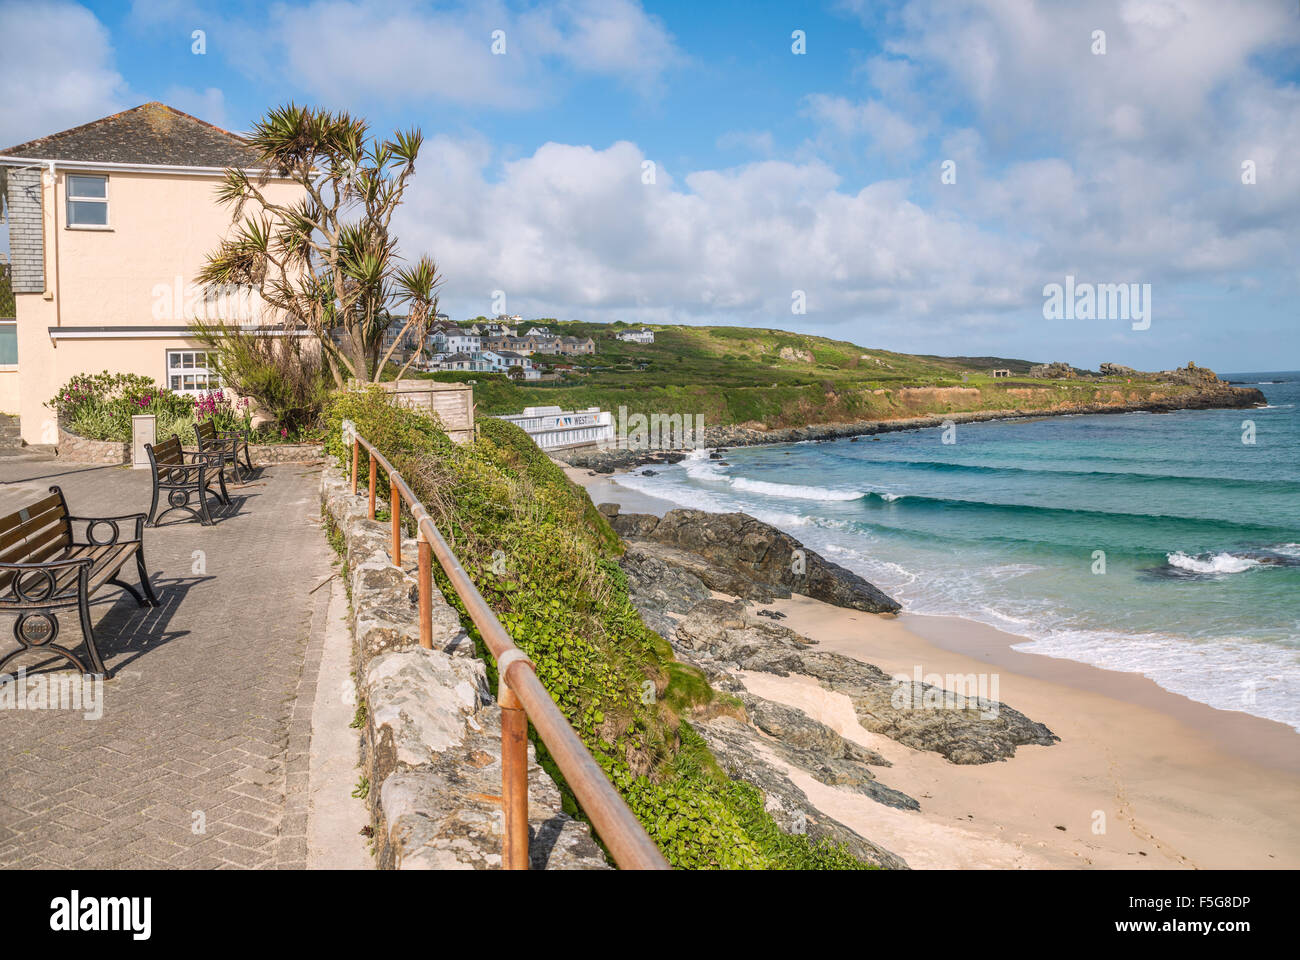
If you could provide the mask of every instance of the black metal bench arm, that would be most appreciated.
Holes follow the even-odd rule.
[[[0,606],[21,610],[37,610],[72,605],[78,602],[81,582],[93,564],[92,558],[75,558],[36,562],[0,562],[0,578],[6,572],[12,572],[12,577],[0,596]],[[75,569],[78,577],[68,579],[63,584],[59,584],[60,574]],[[32,578],[27,576],[34,573],[45,573],[44,578]]]
[[[85,540],[73,536],[72,544],[82,546],[109,546],[121,543],[138,542],[143,540],[144,525],[147,515],[143,513],[110,517],[88,517],[70,516],[66,519],[71,523],[86,523]],[[94,531],[101,524],[109,524],[112,529],[112,538],[108,540],[98,539]],[[122,534],[121,526],[129,522],[133,525],[134,535],[125,539]]]

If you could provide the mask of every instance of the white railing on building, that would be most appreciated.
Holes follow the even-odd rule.
[[[615,430],[612,413],[595,407],[579,411],[565,411],[557,406],[527,407],[521,414],[500,416],[499,418],[516,424],[527,433],[542,450],[598,444],[615,440]]]

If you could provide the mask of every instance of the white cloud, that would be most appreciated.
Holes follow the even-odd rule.
[[[109,33],[90,11],[73,3],[40,2],[24,4],[0,4],[0,36],[3,50],[0,65],[0,146],[7,147],[87,122],[128,107],[127,84],[115,66]]]
[[[872,99],[856,102],[844,97],[817,93],[805,97],[805,111],[823,130],[841,138],[866,137],[871,143],[872,149],[896,158],[911,157],[924,137],[923,131],[916,125],[878,100]]]
[[[432,100],[500,108],[521,108],[535,105],[551,96],[557,80],[552,67],[615,78],[647,94],[656,90],[662,73],[680,60],[676,45],[661,23],[631,0],[575,0],[518,14],[499,0],[435,10],[422,3],[369,0],[320,0],[302,7],[276,6],[271,14],[276,43],[282,47],[285,65],[296,82],[320,98],[342,100],[370,97],[386,102]],[[504,53],[493,53],[494,33],[503,32]]]
[[[661,168],[653,186],[641,183],[643,152],[627,141],[603,149],[550,143],[528,157],[507,163],[498,179],[488,179],[491,157],[481,145],[439,137],[431,141],[398,223],[406,255],[431,252],[449,279],[445,299],[477,312],[497,289],[506,291],[512,311],[609,318],[611,310],[628,319],[708,319],[776,325],[839,325],[863,315],[932,318],[976,301],[987,311],[1001,310],[1025,296],[1007,277],[1023,276],[1023,245],[982,234],[973,226],[930,214],[908,200],[902,184],[881,182],[854,193],[843,192],[835,172],[821,163],[762,162],[733,169],[692,172],[680,183]],[[791,294],[796,288],[807,292],[809,317],[790,315]],[[867,331],[845,329],[844,335],[873,337]]]

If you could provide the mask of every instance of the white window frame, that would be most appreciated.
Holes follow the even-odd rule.
[[[177,348],[165,350],[166,386],[175,393],[196,397],[223,388],[218,374],[209,364],[209,358],[215,351],[202,348]],[[183,364],[185,354],[193,355],[193,365],[189,367],[173,365],[173,356],[177,356],[179,363]],[[194,376],[196,385],[187,387],[184,383],[185,376]],[[179,378],[180,386],[173,386],[173,377]],[[197,385],[200,375],[203,379],[203,386]],[[202,365],[198,362],[202,356]]]
[[[112,229],[110,198],[110,178],[107,174],[68,172],[65,176],[65,206],[66,228],[72,230],[96,230],[103,231]],[[105,224],[73,224],[72,205],[74,203],[103,203],[105,208]],[[96,178],[104,180],[104,197],[81,197],[72,195],[72,178]]]

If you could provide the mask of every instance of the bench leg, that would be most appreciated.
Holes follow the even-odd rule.
[[[142,588],[149,605],[155,607],[159,606],[160,602],[153,589],[143,556],[143,544],[138,547],[135,555],[138,572]]]
[[[224,478],[224,469],[219,469],[217,475],[220,491],[219,498],[224,505],[230,505],[230,498],[226,486]]]
[[[156,480],[153,486],[152,500],[148,516],[146,521],[146,525],[152,527],[155,525],[155,517],[158,505],[159,494],[160,490]]]
[[[111,678],[112,674],[105,666],[96,645],[95,638],[91,621],[88,597],[82,591],[78,603],[80,619],[85,644],[92,667],[94,672],[101,674],[106,679]]]
[[[206,484],[199,484],[197,491],[197,496],[199,503],[199,510],[201,523],[208,526],[213,525],[213,521],[210,515],[207,504],[207,492]]]

